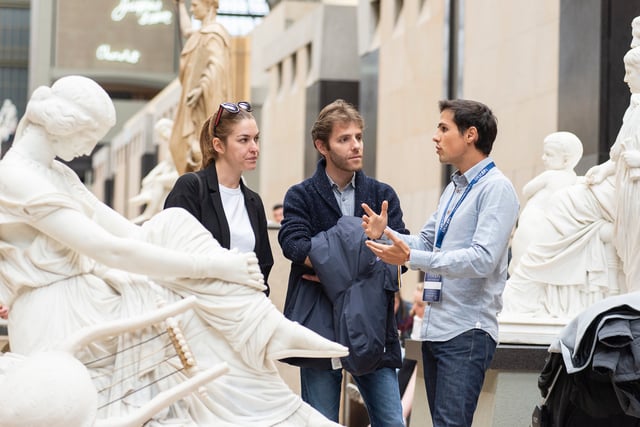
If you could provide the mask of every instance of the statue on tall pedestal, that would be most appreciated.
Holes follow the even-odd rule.
[[[202,156],[199,144],[200,130],[206,119],[214,113],[222,102],[231,101],[232,90],[231,69],[230,36],[225,28],[216,21],[219,0],[191,0],[191,10],[194,18],[202,22],[200,29],[193,30],[183,0],[177,0],[182,33],[186,38],[186,42],[181,52],[179,78],[182,88],[170,141],[170,149],[178,174],[199,169]]]

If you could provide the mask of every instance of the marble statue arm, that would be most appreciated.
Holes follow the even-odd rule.
[[[182,37],[187,38],[193,33],[191,19],[186,9],[185,5],[184,0],[174,0],[178,8],[177,15],[178,13],[179,19],[180,29]]]
[[[117,212],[99,200],[79,179],[76,173],[66,166],[60,166],[61,172],[67,181],[69,186],[72,190],[72,195],[75,199],[82,200],[92,206],[93,210],[93,215],[92,219],[99,225],[113,234],[117,236],[129,238],[140,238],[141,232],[139,227]],[[37,194],[39,189],[47,191],[56,191],[55,188],[41,181],[37,178],[33,178],[30,186],[25,185],[24,188],[16,188],[16,191],[23,195],[32,194]],[[24,176],[26,180],[26,174],[14,175],[14,177]]]
[[[196,86],[196,87],[189,91],[186,97],[186,105],[191,108],[195,107],[197,105],[198,101],[202,95],[204,90],[203,90],[202,86]]]
[[[159,177],[162,176],[164,167],[161,163],[157,165],[141,180],[141,185],[143,188],[147,185],[152,184],[154,180],[155,180]]]
[[[61,208],[35,221],[31,225],[52,238],[78,252],[107,266],[135,273],[160,277],[178,278],[182,277],[203,278],[216,278],[257,288],[263,291],[264,285],[257,258],[254,253],[236,253],[222,249],[218,252],[196,256],[147,243],[143,241],[114,235],[78,211],[68,208]]]
[[[627,167],[632,168],[639,168],[640,166],[640,151],[638,150],[627,150],[623,153],[622,153],[621,157]]]
[[[141,191],[141,192],[134,196],[129,199],[129,204],[133,206],[138,206],[149,203],[151,199],[151,196],[149,191]]]
[[[628,148],[628,144],[629,145],[634,147],[638,145],[632,141],[627,140],[621,142],[621,150],[618,155],[618,159],[624,164],[629,171],[629,179],[634,182],[640,180],[640,151],[636,149],[632,148]],[[636,140],[638,137],[636,134]]]
[[[596,165],[589,169],[585,175],[586,180],[587,184],[592,185],[600,184],[609,176],[615,174],[615,163],[613,160],[609,160],[601,164]]]
[[[523,195],[523,205],[535,194],[541,190],[547,185],[548,179],[548,175],[545,171],[535,177],[525,184],[522,191]]]
[[[140,227],[135,224],[105,204],[99,201],[95,196],[91,195],[94,208],[94,213],[93,218],[96,222],[96,223],[116,236],[125,237],[131,239],[140,239],[142,234]]]

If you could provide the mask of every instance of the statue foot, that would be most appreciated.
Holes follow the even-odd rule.
[[[323,358],[343,357],[348,355],[348,348],[339,344],[329,340],[295,322],[290,321],[283,318],[280,322],[266,348],[266,358],[273,360],[277,360],[292,357]]]

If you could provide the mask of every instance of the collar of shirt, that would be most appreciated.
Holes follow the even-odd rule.
[[[354,173],[352,178],[350,182],[341,190],[336,183],[327,175],[330,185],[332,189],[338,205],[343,215],[348,216],[353,216],[355,211],[355,184],[356,174]]]
[[[337,191],[341,193],[343,192],[351,186],[354,190],[356,186],[355,184],[356,182],[356,174],[355,171],[349,183],[344,187],[346,188],[340,189],[339,187],[332,179],[328,174],[326,174],[330,184],[331,188],[335,191]]]
[[[459,170],[455,172],[451,175],[451,179],[454,184],[456,189],[465,188],[471,180],[473,180],[480,171],[488,164],[493,161],[489,156],[479,162],[468,170],[463,174],[459,174]]]

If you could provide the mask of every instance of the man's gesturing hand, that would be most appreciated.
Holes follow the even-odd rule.
[[[387,213],[388,207],[388,203],[386,200],[382,202],[381,211],[379,215],[374,212],[366,203],[362,203],[362,207],[366,213],[362,217],[363,221],[362,226],[367,237],[371,239],[380,239],[387,225],[388,218]]]
[[[410,250],[409,246],[395,235],[391,230],[385,230],[384,235],[391,240],[392,244],[390,245],[376,242],[368,239],[365,243],[374,253],[379,258],[386,263],[396,265],[402,265],[409,260]]]

